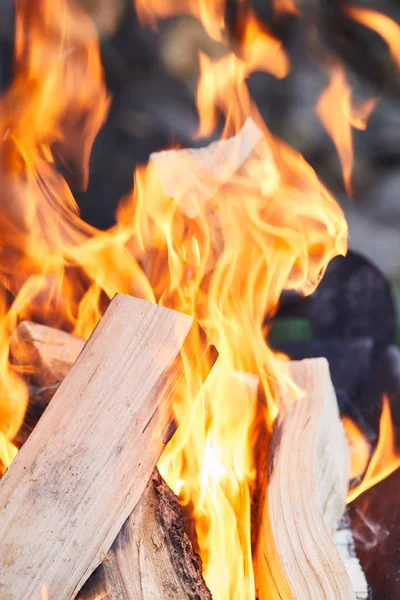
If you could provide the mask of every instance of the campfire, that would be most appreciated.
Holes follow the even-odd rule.
[[[236,36],[227,29],[224,1],[135,0],[136,13],[142,28],[156,28],[160,19],[189,17],[201,27],[203,45],[196,57],[195,97],[198,120],[186,148],[173,140],[132,173],[133,191],[119,200],[115,225],[103,231],[82,220],[70,183],[86,188],[92,149],[109,114],[112,99],[105,84],[98,32],[116,26],[124,3],[95,3],[71,0],[16,0],[13,80],[0,98],[1,180],[1,272],[0,537],[0,600],[201,599],[368,599],[368,585],[355,552],[345,507],[400,466],[389,399],[383,396],[379,440],[376,447],[352,414],[340,417],[334,367],[311,345],[286,347],[274,338],[281,316],[303,317],[306,295],[321,313],[332,299],[328,281],[339,276],[347,249],[348,227],[342,209],[301,154],[269,130],[249,91],[248,78],[256,71],[285,79],[292,61],[283,44],[248,2],[238,2]],[[372,97],[356,105],[342,64],[328,60],[329,81],[314,110],[338,151],[346,191],[352,195],[352,128],[364,129],[379,99]],[[399,57],[395,22],[366,8],[347,7],[346,16],[383,36],[395,62]],[[294,2],[274,2],[275,15],[298,15]],[[184,58],[167,51],[169,68],[187,68]]]

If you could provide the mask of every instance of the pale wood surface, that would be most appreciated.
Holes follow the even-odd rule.
[[[201,572],[201,560],[194,552],[190,541],[184,530],[183,523],[182,510],[176,497],[162,479],[156,469],[142,497],[124,526],[103,562],[92,575],[79,594],[77,600],[93,600],[104,596],[108,600],[211,600],[211,595],[203,579]]]
[[[27,442],[0,483],[0,600],[40,600],[43,585],[47,586],[49,597],[64,600],[74,598],[90,574],[101,562],[124,523],[140,499],[170,432],[172,417],[170,408],[173,395],[183,376],[183,366],[179,354],[183,346],[187,359],[199,364],[201,356],[189,356],[189,340],[194,326],[191,317],[131,297],[116,296]]]
[[[66,376],[85,345],[84,340],[58,329],[27,321],[22,321],[11,336],[10,352],[13,362],[24,368],[31,383],[29,401],[23,423],[13,442],[19,448],[25,443],[60,384]]]
[[[367,581],[361,565],[356,555],[354,541],[351,529],[344,524],[341,524],[334,535],[334,541],[344,563],[352,584],[353,589],[357,600],[368,600],[369,596],[369,590]]]
[[[176,497],[168,487],[155,469],[140,500],[123,526],[112,546],[101,564],[90,577],[78,595],[79,600],[94,600],[104,596],[108,600],[149,600],[155,598],[162,598],[166,600],[209,600],[211,596],[202,576],[201,560],[194,552],[190,541],[184,530],[182,510]],[[62,331],[28,322],[21,322],[14,337],[18,339],[19,356],[23,357],[25,364],[32,364],[39,351],[45,347],[48,371],[51,377],[66,376],[75,360],[83,349],[84,341]],[[42,405],[37,406],[37,396],[30,398],[31,413],[39,418]],[[52,357],[62,356],[62,367]],[[29,331],[29,335],[20,334]]]
[[[336,398],[331,381],[327,361],[322,358],[287,363],[285,367],[297,386],[306,392],[297,401],[294,391],[282,383],[278,383],[278,391],[281,401],[281,411],[277,421],[271,443],[269,458],[268,490],[265,495],[255,560],[255,567],[259,600],[283,599],[320,600],[349,600],[355,598],[351,583],[342,560],[332,538],[333,532],[345,508],[349,467],[349,458],[346,440],[340,420]]]
[[[66,376],[85,344],[84,340],[57,329],[27,321],[23,321],[17,327],[10,339],[10,351],[13,358],[19,365],[26,366],[32,370],[39,385],[50,386],[61,382]]]

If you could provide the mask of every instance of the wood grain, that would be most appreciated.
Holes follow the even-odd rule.
[[[191,543],[184,529],[182,511],[177,498],[162,479],[156,469],[140,501],[125,524],[103,562],[91,576],[78,596],[77,600],[94,600],[100,597],[110,600],[151,600],[155,599],[172,600],[211,600],[211,595],[203,579],[201,561],[199,557],[194,551]]]
[[[140,499],[169,435],[172,421],[171,403],[183,380],[184,367],[182,357],[195,368],[205,370],[202,350],[194,354],[191,337],[199,332],[190,317],[141,300],[125,296],[116,296],[30,437],[1,481],[0,490],[0,599],[5,600],[39,600],[45,584],[50,598],[65,600],[74,598],[88,577],[101,562],[124,523]]]
[[[27,372],[33,374],[36,384],[44,387],[56,385],[64,379],[86,343],[82,339],[71,335],[61,330],[28,321],[22,321],[12,335],[10,341],[10,351],[14,361],[21,366],[26,366]]]
[[[260,520],[261,524],[255,558],[256,581],[259,600],[291,599],[312,600],[349,600],[355,598],[351,583],[332,537],[338,521],[344,512],[349,470],[349,458],[347,445],[326,359],[320,358],[286,363],[285,368],[295,383],[304,393],[297,400],[294,390],[281,382],[277,386],[282,408],[276,423],[269,454],[268,484]]]

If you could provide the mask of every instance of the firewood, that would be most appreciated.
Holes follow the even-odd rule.
[[[71,335],[61,330],[28,321],[23,321],[17,327],[10,339],[10,351],[14,361],[19,365],[27,367],[33,374],[37,385],[44,387],[50,387],[60,383],[64,379],[86,343],[82,339]]]
[[[89,576],[100,563],[110,548],[122,526],[139,501],[170,434],[173,421],[171,404],[177,393],[183,393],[184,364],[204,373],[206,343],[201,349],[193,343],[193,336],[198,337],[198,330],[190,317],[138,299],[117,295],[112,302],[30,437],[1,481],[0,490],[0,597],[9,600],[38,600],[45,584],[49,597],[65,600],[74,598]]]
[[[355,598],[349,577],[332,537],[345,508],[349,469],[349,455],[343,428],[340,421],[336,398],[330,378],[328,363],[322,358],[287,363],[286,368],[293,381],[305,393],[296,399],[296,391],[281,382],[277,386],[281,404],[271,443],[268,462],[268,488],[265,492],[255,559],[256,584],[259,600],[301,598],[301,600],[338,599],[345,600]]]
[[[166,600],[209,599],[211,596],[202,577],[201,562],[184,530],[182,510],[176,497],[155,469],[143,495],[121,530],[102,563],[90,577],[76,600],[91,600],[106,595],[107,600],[143,600],[158,597]],[[46,377],[58,383],[67,375],[73,363],[84,347],[84,341],[62,331],[30,322],[21,322],[14,333],[12,349],[18,348],[18,354],[14,352],[13,357],[16,362],[22,359],[24,364],[40,366],[35,371],[36,381],[44,381],[39,371],[42,364],[37,358],[45,356]],[[35,426],[51,397],[51,392],[57,389],[53,386],[44,400],[38,400],[37,394],[31,396],[29,404],[30,420],[28,428],[25,421],[22,429],[25,435]],[[63,361],[56,361],[54,357],[61,357]]]
[[[66,376],[85,345],[84,340],[58,329],[27,321],[22,321],[12,335],[10,341],[10,350],[12,361],[25,370],[30,386],[30,392],[29,401],[23,424],[13,441],[19,448],[24,444],[63,380]]]
[[[211,595],[203,579],[201,572],[201,561],[198,555],[194,553],[192,545],[184,529],[182,511],[177,498],[162,479],[157,470],[155,470],[143,496],[124,526],[103,562],[91,576],[78,596],[77,600],[94,600],[102,596],[110,600],[151,600],[158,598],[165,600],[211,600]]]

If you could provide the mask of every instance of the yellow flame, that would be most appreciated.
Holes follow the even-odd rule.
[[[174,407],[179,427],[158,465],[171,488],[179,493],[181,502],[192,508],[205,577],[214,598],[246,599],[254,597],[250,513],[255,481],[254,447],[257,423],[263,420],[270,429],[278,410],[271,383],[280,376],[262,330],[266,317],[274,316],[283,288],[309,294],[315,289],[331,257],[346,251],[347,229],[343,213],[302,156],[270,133],[250,97],[245,81],[252,70],[261,66],[261,52],[266,52],[277,65],[265,67],[280,77],[287,73],[290,65],[281,46],[250,11],[246,13],[239,54],[229,53],[218,61],[200,56],[201,74],[197,92],[201,136],[214,130],[219,115],[225,116],[224,132],[217,144],[198,150],[176,150],[154,156],[148,165],[136,171],[134,193],[120,202],[117,225],[108,231],[100,232],[82,222],[67,181],[57,172],[56,161],[75,165],[85,186],[90,149],[108,109],[95,28],[86,14],[67,0],[17,0],[17,36],[14,80],[0,102],[0,135],[4,160],[0,174],[2,186],[0,229],[5,251],[0,255],[0,278],[4,292],[0,304],[0,361],[2,392],[0,407],[1,461],[6,468],[16,451],[12,443],[23,418],[27,400],[26,386],[9,361],[9,336],[21,318],[31,318],[87,337],[115,292],[133,294],[194,316],[219,352],[219,358],[201,393],[195,399],[193,391],[201,374],[187,371],[187,394],[177,399]],[[150,21],[185,10],[200,18],[210,35],[227,38],[223,17],[224,3],[209,0],[137,2],[141,18]]]
[[[350,490],[346,502],[350,503],[363,493],[390,475],[400,467],[400,452],[396,447],[394,428],[392,420],[389,400],[384,395],[383,399],[382,410],[380,422],[378,443],[370,461],[362,482]]]

